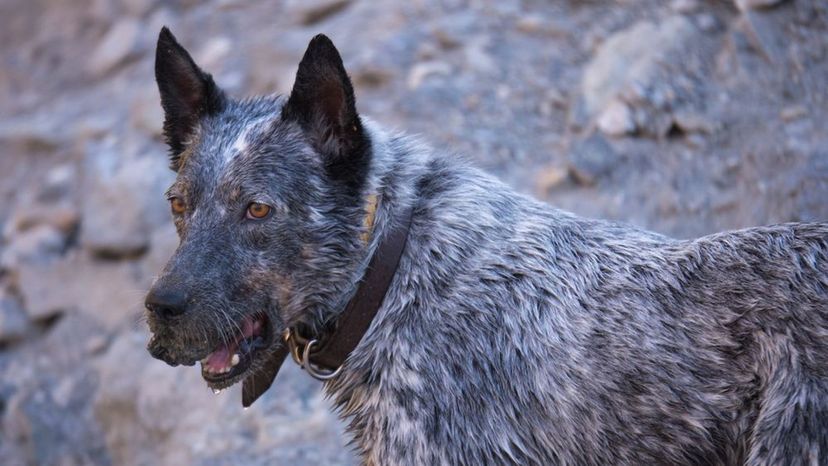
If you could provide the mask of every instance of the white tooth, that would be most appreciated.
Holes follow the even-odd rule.
[[[235,366],[239,363],[240,359],[239,355],[236,352],[232,357],[231,361],[231,365],[234,366]]]
[[[212,390],[214,394],[214,395],[218,395],[222,392],[221,391],[220,389],[214,389]]]

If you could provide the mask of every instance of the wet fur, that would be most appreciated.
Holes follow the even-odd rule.
[[[626,225],[578,217],[520,194],[461,160],[360,117],[359,141],[325,140],[326,118],[295,117],[297,110],[285,111],[285,96],[223,102],[221,111],[200,116],[174,156],[179,176],[172,190],[187,196],[193,211],[176,222],[183,242],[158,282],[184,288],[192,298],[194,308],[173,325],[149,318],[168,363],[188,362],[233,329],[227,323],[264,307],[277,329],[301,325],[307,333],[329,329],[398,211],[407,205],[415,206],[408,245],[385,301],[368,333],[346,362],[341,375],[324,386],[347,424],[353,443],[365,464],[686,464],[815,465],[828,463],[828,224],[787,224],[722,233],[693,240],[676,240]],[[258,196],[277,208],[271,222],[252,226],[238,217],[245,204]],[[361,244],[364,195],[381,195],[371,243]],[[350,160],[362,165],[343,174],[338,167]]]

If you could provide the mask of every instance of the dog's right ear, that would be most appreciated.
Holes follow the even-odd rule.
[[[177,171],[181,162],[181,154],[192,135],[199,121],[202,117],[220,112],[224,108],[226,100],[224,94],[213,81],[212,77],[197,66],[187,51],[180,45],[167,27],[163,27],[159,35],[156,52],[155,75],[161,98],[161,103],[165,113],[164,130],[164,137],[170,148],[171,160],[171,168]]]

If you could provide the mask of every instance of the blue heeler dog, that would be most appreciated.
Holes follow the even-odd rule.
[[[535,464],[675,464],[828,465],[828,224],[794,223],[722,233],[693,240],[676,240],[629,226],[578,217],[521,195],[454,156],[442,154],[408,137],[395,134],[357,114],[353,90],[334,44],[321,34],[309,43],[290,96],[232,100],[200,69],[167,29],[162,29],[157,47],[156,76],[165,113],[164,129],[177,179],[167,193],[181,243],[147,297],[152,355],[173,365],[201,363],[203,377],[214,390],[242,381],[245,406],[266,390],[288,353],[312,375],[326,380],[325,389],[334,401],[365,464]]]

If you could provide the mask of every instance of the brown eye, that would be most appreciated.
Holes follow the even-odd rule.
[[[169,199],[172,213],[175,215],[179,215],[183,214],[186,210],[186,205],[184,201],[179,197],[174,197]]]
[[[267,217],[271,211],[271,207],[265,204],[254,202],[248,205],[247,212],[247,217],[253,219],[263,219]]]

